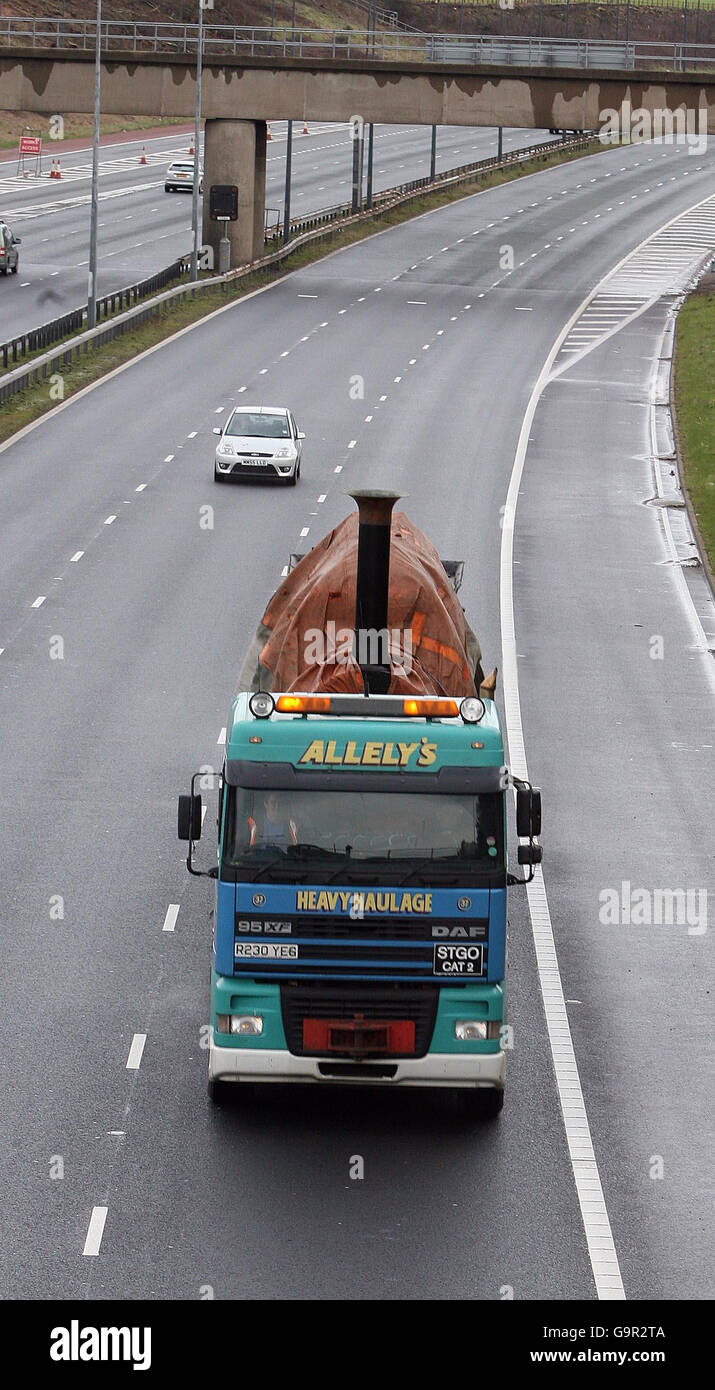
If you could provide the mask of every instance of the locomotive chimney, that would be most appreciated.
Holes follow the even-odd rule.
[[[356,648],[366,694],[386,693],[391,675],[387,645],[390,550],[392,511],[401,494],[386,491],[360,490],[350,494],[357,504],[359,517],[355,623]]]

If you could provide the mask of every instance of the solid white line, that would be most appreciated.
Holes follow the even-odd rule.
[[[126,1064],[126,1069],[135,1070],[139,1069],[146,1040],[147,1035],[143,1033],[134,1034]]]
[[[180,904],[170,904],[167,910],[162,930],[165,932],[174,932],[180,908]]]
[[[221,746],[225,745],[226,741],[227,730],[225,726],[220,731],[217,741],[217,745]]]
[[[569,1152],[598,1299],[623,1301],[626,1297],[595,1156],[563,992],[543,872],[539,866],[527,891],[538,969],[555,1074]],[[505,712],[510,764],[517,777],[528,778],[519,693],[513,591],[513,545],[516,509],[530,434],[536,409],[552,374],[552,366],[567,336],[600,287],[588,293],[561,331],[551,349],[532,392],[522,424],[504,511],[500,564],[500,600]],[[641,248],[636,246],[604,279],[608,279]]]
[[[92,1211],[83,1251],[83,1256],[97,1256],[99,1253],[108,1210],[107,1206],[94,1206]]]

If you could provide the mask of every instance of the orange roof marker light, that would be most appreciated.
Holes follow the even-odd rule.
[[[443,718],[456,718],[460,712],[457,700],[428,698],[420,699],[408,698],[403,701],[403,711],[406,716],[414,717]]]
[[[303,714],[312,713],[326,714],[331,712],[331,702],[329,696],[302,695],[293,695],[289,694],[279,696],[276,702],[276,710],[280,713],[298,713]]]

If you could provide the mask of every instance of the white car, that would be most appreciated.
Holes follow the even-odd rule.
[[[195,167],[194,159],[173,161],[168,167],[165,177],[165,192],[184,190],[193,191]],[[200,171],[199,193],[203,193],[203,170]]]
[[[302,445],[305,435],[298,429],[291,411],[286,407],[242,406],[234,408],[223,429],[215,426],[214,433],[221,436],[215,452],[214,479],[218,482],[245,477],[280,480],[294,487],[300,475]]]

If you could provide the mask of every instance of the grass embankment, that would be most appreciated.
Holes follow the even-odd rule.
[[[401,224],[416,216],[453,202],[482,190],[581,156],[585,151],[556,150],[536,157],[524,163],[488,173],[477,182],[427,192],[408,202],[389,209],[374,217],[341,229],[336,229],[319,242],[300,247],[278,265],[254,272],[235,281],[200,292],[195,299],[171,306],[151,320],[110,343],[89,352],[67,366],[54,368],[63,378],[65,399],[179,330],[201,319],[214,310],[282,277],[287,273],[316,261],[335,250],[358,242],[376,231]],[[50,377],[18,393],[0,406],[0,442],[4,441],[33,420],[53,409],[58,400],[50,398]],[[602,150],[602,146],[595,140],[591,152]]]
[[[50,126],[48,119],[31,113],[1,111],[0,116],[0,150],[18,149],[20,136],[24,134],[41,135],[43,139],[43,160],[57,152],[63,155],[63,150],[49,135]],[[107,116],[101,120],[100,131],[102,135],[137,132],[159,128],[166,128],[169,134],[175,128],[185,127],[191,122],[152,116],[118,116]],[[91,141],[93,133],[92,116],[85,114],[63,114],[63,140],[87,139]],[[28,167],[32,168],[31,157],[27,156]]]
[[[707,557],[711,582],[715,565],[715,275],[709,274],[684,304],[677,319],[674,386],[674,400],[677,435],[683,478],[699,533],[701,548]]]

